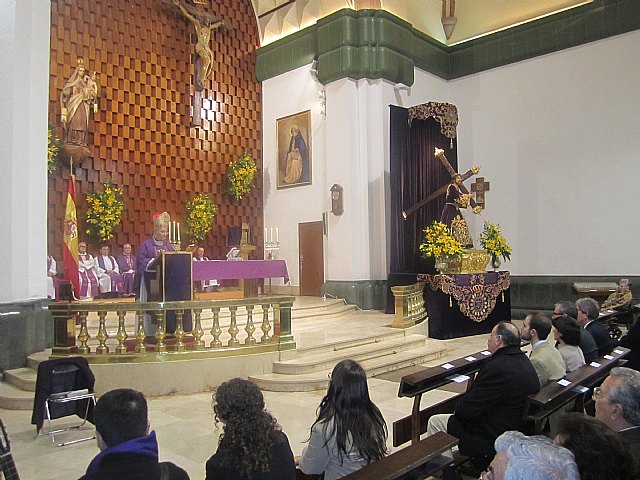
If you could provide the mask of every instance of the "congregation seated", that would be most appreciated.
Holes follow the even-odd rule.
[[[238,479],[265,480],[293,480],[295,476],[295,464],[293,454],[288,439],[274,417],[266,410],[263,396],[259,388],[252,382],[240,378],[236,378],[221,384],[213,395],[215,420],[223,424],[223,430],[216,453],[206,463],[206,480],[234,480]]]
[[[91,300],[99,295],[99,284],[98,279],[95,273],[95,260],[92,255],[87,252],[87,244],[84,242],[78,242],[78,266],[80,289],[79,295],[77,295],[79,300]]]
[[[354,360],[342,360],[334,368],[329,377],[329,384],[327,392],[320,404],[317,418],[312,426],[308,445],[304,448],[299,462],[300,470],[307,475],[324,475],[324,480],[335,480],[356,471],[369,464],[386,456],[387,426],[379,409],[370,399],[365,370]]]
[[[635,462],[635,468],[636,478],[640,478],[640,372],[626,367],[617,367],[612,369],[609,375],[598,389],[594,389],[595,411],[595,417],[606,425],[617,434]]]
[[[580,341],[579,346],[583,353],[583,355],[587,364],[595,360],[598,356],[598,348],[591,334],[581,326],[580,335]],[[555,304],[552,319],[565,315],[577,321],[577,309],[574,303],[566,301],[561,301]]]
[[[583,353],[579,346],[581,330],[576,320],[567,316],[559,316],[552,319],[554,338],[556,342],[556,347],[560,354],[564,362],[566,369],[566,373],[570,373],[585,365],[586,363]]]
[[[95,267],[95,271],[99,284],[99,289],[102,296],[107,297],[111,297],[118,296],[123,290],[123,279],[116,259],[110,255],[110,248],[107,244],[100,247],[100,253],[96,258]]]
[[[540,383],[540,387],[543,387],[550,382],[559,380],[565,376],[566,372],[566,367],[563,359],[559,351],[547,341],[548,336],[552,328],[552,321],[540,311],[526,316],[523,322],[521,330],[521,338],[530,342],[532,347],[530,358],[531,363],[536,371]]]
[[[116,259],[119,270],[123,280],[122,292],[123,296],[135,296],[134,288],[133,288],[135,276],[137,259],[135,255],[132,254],[132,247],[130,243],[125,243],[122,248],[122,252]]]
[[[615,292],[611,293],[608,298],[604,301],[600,307],[600,311],[603,312],[610,310],[623,311],[629,306],[632,300],[632,294],[630,290],[628,279],[621,279],[617,287]]]
[[[545,437],[541,436],[527,436],[518,431],[507,431],[499,436],[495,442],[495,449],[496,453],[487,471],[483,472],[479,480],[581,480],[573,454],[566,448],[555,444]]]
[[[60,281],[57,275],[57,265],[55,260],[52,256],[48,256],[47,265],[47,293],[48,297],[54,300],[56,299],[56,294]]]
[[[492,354],[481,367],[475,379],[465,394],[458,401],[453,414],[437,414],[429,418],[427,429],[429,436],[441,430],[460,439],[459,448],[461,455],[476,457],[476,466],[484,468],[494,453],[494,443],[497,437],[508,430],[519,430],[522,426],[523,415],[528,396],[539,391],[540,385],[536,371],[528,358],[520,348],[521,338],[517,327],[511,323],[501,322],[494,327],[487,342],[488,349]]]
[[[596,343],[598,350],[598,356],[602,356],[611,352],[616,342],[610,337],[606,327],[598,318],[600,310],[597,301],[589,297],[585,298],[580,298],[576,301],[577,317],[578,324],[591,334]]]
[[[142,393],[131,389],[116,389],[102,395],[95,406],[95,423],[97,434],[97,441],[100,452],[90,463],[85,475],[79,480],[188,480],[189,476],[185,470],[170,462],[159,462],[158,453],[158,444],[155,433],[149,431],[148,409],[146,399]]]
[[[568,449],[573,453],[580,475],[580,480],[600,480],[605,479],[630,480],[634,479],[634,472],[633,461],[630,454],[625,448],[618,434],[612,430],[608,426],[596,419],[580,413],[566,413],[561,418],[554,442]]]

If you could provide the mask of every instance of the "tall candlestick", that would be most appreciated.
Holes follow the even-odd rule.
[[[275,230],[276,235],[275,239],[276,243],[279,243],[279,230],[277,226]]]

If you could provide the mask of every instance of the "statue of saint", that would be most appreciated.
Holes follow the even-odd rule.
[[[466,248],[473,248],[473,240],[469,231],[466,221],[462,215],[461,209],[465,209],[471,206],[475,214],[481,213],[481,207],[475,202],[470,193],[463,192],[462,187],[463,176],[457,173],[452,176],[451,183],[447,186],[445,203],[440,220],[443,223],[450,229],[452,236]],[[475,175],[479,169],[474,166],[472,170]]]
[[[79,58],[74,72],[63,88],[61,94],[60,98],[62,109],[61,116],[64,132],[64,143],[86,146],[86,135],[88,128],[90,114],[97,106],[96,102],[98,90],[95,72],[89,74],[84,65],[83,59]]]
[[[210,76],[213,66],[213,53],[210,47],[211,33],[217,28],[225,25],[224,21],[220,18],[212,16],[211,14],[190,8],[180,0],[173,0],[173,2],[181,11],[186,18],[193,23],[197,37],[197,41],[195,49],[201,60],[201,66],[196,65],[196,90],[202,90],[206,79]]]

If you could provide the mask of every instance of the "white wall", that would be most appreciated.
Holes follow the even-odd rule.
[[[320,112],[319,85],[312,79],[308,65],[264,82],[263,83],[263,154],[264,214],[265,228],[279,228],[280,251],[278,256],[287,262],[291,284],[299,286],[298,249],[298,224],[304,222],[321,221],[323,212],[328,210],[328,191],[324,165],[320,159],[326,158],[325,119]],[[307,110],[311,110],[312,137],[311,141],[312,185],[277,190],[277,166],[276,119]],[[274,284],[283,281],[274,279]]]
[[[475,232],[481,231],[483,218],[499,223],[514,252],[511,262],[506,265],[514,274],[533,275],[639,275],[640,269],[637,248],[640,231],[638,212],[638,190],[640,186],[640,136],[637,131],[640,120],[640,32],[637,31],[485,72],[450,82],[451,101],[458,106],[460,116],[458,154],[462,170],[474,163],[482,166],[481,174],[491,182],[486,211],[472,222]]]
[[[5,281],[0,289],[0,303],[41,298],[46,297],[46,254],[47,149],[47,134],[49,63],[50,0],[10,0],[0,2],[0,107],[0,144],[2,148],[2,160],[0,164],[0,196],[2,203],[0,210],[0,270]]]
[[[458,152],[460,171],[480,164],[482,176],[491,183],[486,209],[480,216],[466,215],[475,238],[481,232],[483,220],[499,223],[514,252],[506,267],[515,275],[639,275],[640,265],[634,250],[640,231],[636,207],[640,178],[640,136],[635,132],[640,122],[640,32],[633,32],[448,82],[416,68],[414,86],[396,89],[389,81],[341,79],[326,86],[326,118],[319,113],[318,88],[306,66],[263,83],[265,192],[265,226],[280,227],[282,248],[280,258],[287,260],[293,285],[299,285],[297,223],[321,220],[322,211],[330,211],[329,188],[336,182],[345,188],[344,214],[339,217],[330,214],[325,247],[325,279],[332,280],[386,279],[388,266],[389,164],[389,104],[409,107],[429,101],[447,101],[457,105],[459,113]],[[275,119],[311,108],[313,132],[313,186],[281,190],[275,188]]]

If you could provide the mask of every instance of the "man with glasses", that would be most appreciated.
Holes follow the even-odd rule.
[[[604,381],[600,387],[594,388],[595,412],[595,417],[616,431],[635,461],[636,465],[636,474],[640,474],[640,372],[624,367],[615,367]]]
[[[488,350],[492,355],[481,368],[466,394],[461,397],[456,406],[454,414],[443,414],[431,416],[426,432],[430,435],[440,431],[444,431],[458,438],[460,451],[462,455],[475,457],[477,466],[484,469],[495,452],[493,446],[495,439],[506,430],[517,430],[521,425],[523,413],[528,395],[538,392],[540,388],[538,377],[529,359],[520,348],[520,334],[516,326],[510,323],[502,322],[494,327],[487,341]]]
[[[581,327],[580,342],[579,346],[582,351],[586,363],[588,364],[595,360],[598,356],[598,350],[595,341],[590,333]],[[572,318],[577,321],[577,310],[574,303],[566,301],[562,301],[555,304],[552,319],[555,319],[562,316],[567,316]]]
[[[591,334],[596,343],[598,350],[598,355],[602,356],[611,352],[616,343],[613,340],[609,335],[607,329],[603,323],[598,320],[600,311],[598,303],[592,298],[587,297],[585,298],[580,298],[576,301],[577,317],[578,324]]]

